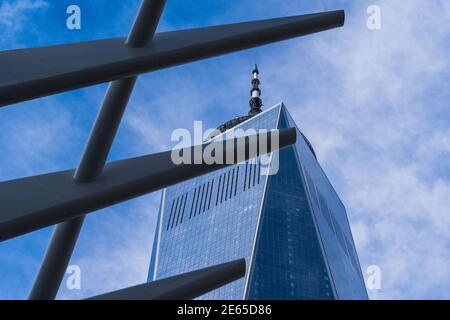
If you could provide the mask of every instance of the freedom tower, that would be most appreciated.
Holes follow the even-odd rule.
[[[253,74],[249,115],[235,118],[217,128],[222,133],[212,138],[213,141],[236,129],[249,130],[296,128],[298,138],[296,144],[282,150],[271,153],[268,157],[271,161],[262,161],[262,157],[250,160],[171,186],[163,191],[148,278],[150,282],[244,257],[246,261],[245,277],[204,295],[202,299],[248,299],[252,300],[293,299],[368,299],[359,262],[345,208],[318,162],[312,145],[300,131],[282,102],[262,112],[262,102],[258,69],[256,65]]]

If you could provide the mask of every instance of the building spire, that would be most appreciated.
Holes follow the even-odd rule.
[[[258,77],[259,75],[259,71],[257,66],[255,63],[255,67],[252,73],[253,74],[252,83],[251,96],[250,103],[249,101],[250,107],[249,116],[253,116],[261,112],[262,102],[261,97],[260,99],[261,94],[261,90],[259,88],[260,82]]]

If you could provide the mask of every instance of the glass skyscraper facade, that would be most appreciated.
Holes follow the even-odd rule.
[[[247,259],[246,277],[200,297],[209,299],[368,299],[345,208],[317,161],[311,145],[298,129],[297,144],[272,154],[270,166],[278,162],[278,172],[272,175],[263,174],[267,169],[267,164],[259,159],[244,162],[173,186],[163,191],[156,234],[151,259],[148,280],[152,281],[241,258]],[[232,129],[269,129],[297,127],[283,104],[279,104],[251,118]]]

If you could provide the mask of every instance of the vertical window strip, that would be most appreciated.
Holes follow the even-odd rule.
[[[219,179],[217,191],[216,206],[218,205],[219,196],[220,192],[221,181],[222,179],[222,174]]]
[[[196,197],[197,189],[196,187],[194,190],[194,193],[192,201],[191,209],[189,219],[193,218],[192,217],[194,205]]]
[[[208,181],[207,184],[205,199],[203,208],[202,212],[205,212],[208,200],[210,185],[210,181]]]
[[[259,158],[258,160],[258,184],[260,184],[261,176],[261,162]]]
[[[224,202],[223,201],[224,189],[225,187],[226,173],[223,176],[222,185],[221,192],[221,196],[220,203]]]
[[[182,194],[179,207],[178,212],[177,219],[175,223],[175,227],[178,226],[179,222],[182,212],[183,205],[184,201],[184,194]]]
[[[244,179],[244,188],[243,190],[245,193],[246,189],[247,173],[248,169],[248,162],[246,162],[245,172]]]
[[[169,229],[170,223],[172,216],[174,206],[175,200],[176,199],[173,199],[171,208],[169,217],[166,230],[167,232]]]
[[[174,221],[176,220],[177,214],[178,213],[179,203],[180,197],[178,197],[176,201],[175,207],[173,213],[172,222],[170,228],[171,229],[172,229],[174,225]]]
[[[228,198],[229,183],[230,179],[231,171],[228,171],[227,176],[227,183],[225,197],[225,202]]]
[[[183,196],[184,196],[183,194],[180,198],[180,200],[178,206],[176,210],[177,214],[176,215],[176,219],[173,220],[175,221],[172,221],[172,225],[171,228],[176,227],[178,225],[178,221],[181,213],[181,210],[183,202]],[[175,216],[174,217],[175,219]]]
[[[250,161],[249,166],[249,174],[248,185],[248,189],[250,189],[251,185],[252,173],[252,169],[253,165]]]
[[[253,179],[253,187],[255,186],[256,182],[256,170],[257,168],[256,159],[255,162],[253,166],[254,166]]]
[[[236,181],[235,181],[234,196],[238,195],[237,194],[237,189],[239,174],[239,170],[240,166],[237,166]]]
[[[200,204],[198,208],[198,212],[196,213],[200,214],[202,210],[201,210],[203,203],[205,194],[205,190],[206,182],[204,185],[203,183],[202,190]]]
[[[182,212],[182,210],[184,203],[184,194],[182,194],[179,208],[178,213],[177,219],[175,225],[176,226],[178,226],[181,216]]]
[[[193,214],[194,218],[196,216],[198,204],[200,196],[201,186],[199,186],[198,189],[197,197],[196,202],[194,209],[194,216]]]
[[[188,191],[184,196],[184,203],[181,216],[180,223],[181,224],[182,224],[184,216],[186,206],[188,195]]]
[[[230,193],[229,197],[231,200],[233,193],[233,189],[235,174],[235,168],[233,168],[232,173],[232,178],[230,186]]]
[[[210,210],[211,203],[212,193],[214,186],[214,180],[213,178],[211,185],[210,193],[209,197],[208,210]]]

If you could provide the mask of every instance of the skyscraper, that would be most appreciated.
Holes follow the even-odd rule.
[[[271,154],[269,164],[259,159],[241,163],[173,186],[163,191],[160,210],[148,277],[149,281],[163,278],[239,258],[245,258],[247,262],[246,277],[207,294],[201,298],[210,299],[368,299],[345,208],[317,161],[313,147],[295,124],[286,107],[281,103],[265,111],[261,111],[262,103],[258,69],[255,65],[253,72],[249,115],[230,120],[218,128],[223,133],[238,129],[276,129],[296,127],[299,133],[296,145]]]

